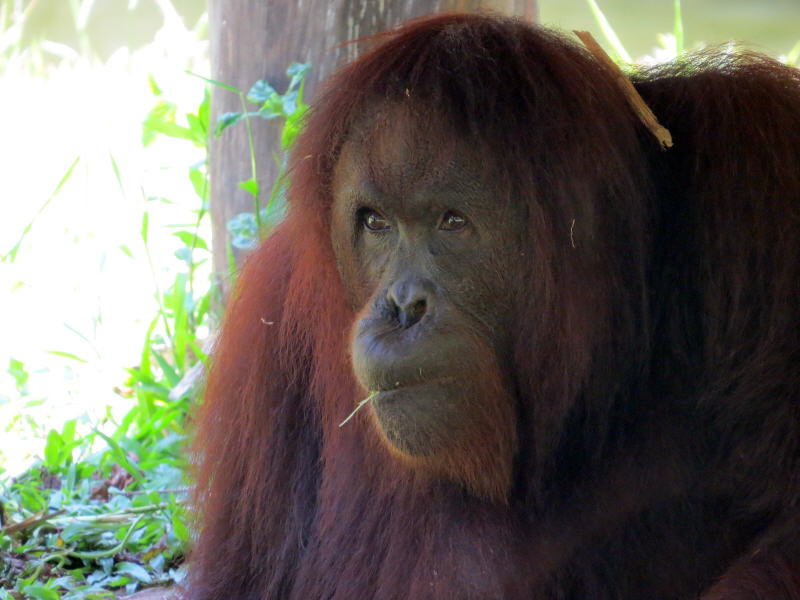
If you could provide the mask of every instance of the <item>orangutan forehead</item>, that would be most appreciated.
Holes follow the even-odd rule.
[[[401,195],[410,188],[425,188],[432,192],[485,187],[490,175],[492,165],[479,152],[478,145],[469,141],[446,122],[444,118],[433,110],[422,111],[406,105],[381,107],[358,121],[342,147],[337,166],[337,179],[341,182],[341,173],[346,170],[351,184],[379,193]]]
[[[472,155],[469,148],[456,143],[443,144],[437,148],[432,145],[425,147],[415,146],[407,131],[396,130],[378,134],[374,137],[356,141],[349,141],[344,145],[334,173],[334,190],[337,195],[345,195],[378,205],[397,200],[427,199],[435,203],[437,199],[449,203],[469,203],[471,199],[486,197],[491,187],[481,165]]]

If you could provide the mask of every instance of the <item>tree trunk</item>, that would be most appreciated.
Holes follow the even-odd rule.
[[[340,45],[347,41],[371,35],[396,25],[410,18],[436,12],[490,10],[506,14],[517,14],[533,22],[537,14],[536,0],[209,0],[210,44],[212,78],[247,91],[255,81],[263,78],[281,93],[289,82],[284,71],[293,62],[311,63],[312,67],[306,82],[306,99],[312,99],[317,85],[338,67],[356,58],[359,48],[357,44]],[[221,137],[212,139],[210,154],[211,199],[215,272],[222,276],[223,293],[227,293],[228,253],[230,246],[227,224],[232,217],[242,212],[253,210],[253,198],[237,184],[251,178],[247,129],[240,124],[226,130]],[[252,119],[254,146],[260,191],[270,191],[278,171],[274,156],[279,150],[279,122]],[[240,99],[232,92],[215,87],[212,92],[212,124],[222,113],[241,111]],[[242,253],[234,248],[234,258],[239,261]]]

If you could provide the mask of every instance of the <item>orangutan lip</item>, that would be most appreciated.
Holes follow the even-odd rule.
[[[382,387],[372,392],[380,394],[400,390],[405,390],[411,388],[421,387],[429,385],[444,383],[451,383],[455,381],[455,377],[450,376],[441,377],[432,379],[428,379],[421,381],[417,381],[406,384],[404,384],[398,381],[393,386],[387,387]]]

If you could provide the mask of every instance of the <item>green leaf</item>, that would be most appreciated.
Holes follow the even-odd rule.
[[[209,288],[209,289],[195,306],[195,318],[198,323],[202,321],[208,312],[211,305],[212,298],[215,292],[214,288]],[[196,349],[195,352],[200,359],[204,360],[205,353],[198,353]]]
[[[308,108],[304,105],[297,108],[287,119],[282,131],[281,138],[281,146],[284,151],[286,151],[290,149],[298,135],[301,132],[304,125],[304,116]]]
[[[285,115],[289,116],[293,114],[298,108],[298,95],[296,91],[291,91],[283,96],[282,105],[282,111]]]
[[[174,321],[172,346],[173,344],[173,355],[177,368],[182,371],[184,367],[188,340],[194,334],[189,330],[187,304],[191,303],[190,292],[188,288],[188,276],[184,273],[180,273],[176,275],[175,282],[173,286],[173,301],[171,305]]]
[[[187,266],[191,266],[192,262],[192,250],[188,247],[184,246],[175,250],[174,256],[179,260],[187,264]]]
[[[158,86],[154,77],[152,74],[148,74],[147,78],[149,86],[153,95],[158,96],[162,94],[162,91],[159,86]]]
[[[77,419],[70,419],[65,422],[61,432],[61,438],[65,445],[69,447],[74,446],[76,429]]]
[[[152,582],[152,577],[144,567],[136,563],[126,561],[117,563],[115,567],[115,573],[121,575],[125,575],[145,584]]]
[[[115,432],[114,432],[112,437],[117,441],[126,437],[132,423],[137,420],[140,410],[139,406],[134,406],[123,418]]]
[[[258,80],[253,85],[247,94],[247,99],[254,104],[262,104],[268,100],[272,96],[277,94],[276,90],[268,83],[263,80]]]
[[[182,542],[187,542],[190,538],[190,533],[186,524],[180,511],[176,510],[172,514],[172,518],[171,518],[173,530],[177,539]]]
[[[179,238],[186,246],[190,247],[203,249],[208,250],[208,246],[204,240],[193,233],[188,231],[181,231],[177,232],[174,232],[173,235]]]
[[[79,521],[68,523],[61,532],[62,539],[66,542],[70,542],[74,540],[87,539],[93,532],[92,523]]]
[[[70,493],[74,490],[78,475],[78,474],[74,461],[69,467],[66,477],[66,482],[67,492]],[[88,448],[88,442],[87,445]]]
[[[128,371],[135,377],[139,374],[146,376],[152,376],[150,356],[151,356],[151,340],[154,332],[159,320],[159,314],[152,319],[152,320],[145,334],[145,341],[142,352],[138,369],[132,369]]]
[[[267,103],[256,113],[258,117],[267,120],[285,116],[283,112],[283,105],[279,99],[277,103],[273,102]]]
[[[243,92],[235,87],[231,85],[209,78],[200,75],[187,70],[186,73],[209,83],[215,86],[220,87],[227,90],[239,94]]]
[[[169,393],[169,388],[159,383],[149,375],[145,374],[141,369],[130,369],[128,371],[131,375],[134,383],[139,391],[150,393],[162,398],[168,397]],[[153,353],[153,357],[158,354]]]
[[[303,101],[304,89],[306,76],[311,67],[311,64],[293,63],[287,70],[287,75],[291,77],[289,88],[290,91],[297,89],[297,103],[302,105]]]
[[[180,380],[180,375],[176,371],[161,354],[153,354],[159,365],[170,387],[174,387]]]
[[[141,470],[132,464],[123,448],[119,444],[119,443],[98,429],[94,429],[95,433],[105,440],[110,447],[118,464],[132,476],[140,486],[144,486],[144,479],[142,475]]]
[[[29,374],[25,368],[23,362],[13,358],[9,359],[9,366],[7,371],[15,380],[16,387],[18,392],[23,393],[23,390],[29,378]]]
[[[88,361],[74,354],[62,351],[50,350],[45,352],[49,354],[66,358],[82,363],[88,363]]]
[[[148,241],[149,219],[149,214],[147,211],[143,211],[142,222],[140,232],[141,237],[146,247]]]
[[[253,178],[245,181],[239,182],[239,187],[253,196],[257,198],[259,194],[259,185],[257,180]]]
[[[207,142],[208,132],[207,128],[197,116],[192,114],[187,114],[186,116],[189,127],[189,131],[191,132],[194,143],[199,147],[205,147]]]
[[[162,124],[174,124],[176,113],[176,106],[172,103],[160,99],[153,108],[149,112],[142,124],[142,142],[144,147],[149,146],[161,131]]]
[[[254,213],[250,212],[244,212],[236,215],[229,220],[227,224],[227,228],[231,235],[231,243],[233,247],[241,249],[249,249],[253,248],[257,245],[259,233],[257,224]]]
[[[23,587],[25,594],[34,600],[59,600],[60,596],[57,591],[45,587],[41,585],[32,585]]]
[[[244,114],[240,112],[225,112],[218,118],[215,131],[215,135],[218,136],[227,128],[239,122],[244,116]]]
[[[22,503],[25,508],[31,512],[35,512],[43,510],[47,507],[47,502],[43,495],[37,490],[31,487],[25,487],[18,490],[22,499]]]
[[[204,91],[204,99],[198,107],[197,116],[205,131],[208,132],[210,128],[210,101],[211,95],[207,87]]]
[[[310,63],[292,63],[287,69],[286,73],[289,77],[293,78],[298,77],[303,77],[307,74],[311,67]]]
[[[206,365],[208,358],[207,354],[203,350],[197,343],[196,339],[192,339],[194,340],[190,340],[190,348],[197,358],[199,362],[203,363],[203,365]]]
[[[195,167],[191,167],[189,171],[189,177],[195,192],[202,201],[203,199],[203,203],[207,202],[209,191],[208,180],[204,172],[199,168]]]
[[[189,128],[181,126],[175,123],[171,123],[166,121],[155,121],[149,124],[151,130],[177,139],[183,139],[193,141],[195,140],[193,133]]]
[[[160,99],[154,107],[148,114],[143,123],[143,135],[142,142],[146,148],[155,138],[157,134],[162,134],[173,138],[189,140],[200,146],[205,146],[206,129],[197,117],[187,114],[188,128],[177,124],[176,119],[177,108],[174,104]]]
[[[64,450],[64,442],[59,434],[55,429],[51,429],[48,433],[44,450],[44,460],[46,468],[51,471],[59,471],[61,466],[62,451]]]
[[[112,169],[114,173],[116,181],[120,190],[124,199],[125,196],[125,191],[120,170],[117,162],[112,152],[108,154],[112,165]]]

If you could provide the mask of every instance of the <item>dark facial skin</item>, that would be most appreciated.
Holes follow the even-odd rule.
[[[514,400],[507,377],[499,366],[510,361],[510,325],[514,302],[512,282],[520,256],[518,240],[524,228],[523,210],[491,187],[487,169],[477,161],[469,144],[456,138],[433,149],[424,123],[402,126],[375,119],[377,125],[351,137],[343,149],[335,171],[332,243],[346,288],[359,313],[353,330],[352,363],[358,381],[372,397],[371,409],[380,434],[395,453],[420,468],[459,481],[480,495],[502,498],[509,486],[516,441]]]

